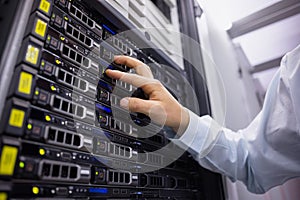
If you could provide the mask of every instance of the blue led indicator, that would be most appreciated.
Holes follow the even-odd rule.
[[[107,194],[108,193],[108,189],[106,188],[90,188],[89,191],[89,193],[96,193]]]
[[[112,90],[112,87],[107,84],[107,83],[100,81],[99,80],[98,84],[106,89],[110,91]]]
[[[107,26],[108,25],[103,24],[103,27],[107,30],[112,34],[115,35],[116,33]]]
[[[96,107],[107,113],[111,113],[112,112],[110,108],[104,106],[99,104],[96,104]]]

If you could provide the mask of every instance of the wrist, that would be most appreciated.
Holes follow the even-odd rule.
[[[173,127],[173,130],[177,133],[177,137],[179,137],[183,135],[183,134],[186,130],[188,126],[190,120],[189,113],[187,109],[185,107],[181,106],[180,113],[180,118],[177,124],[177,126]]]

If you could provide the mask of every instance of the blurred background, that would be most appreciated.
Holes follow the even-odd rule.
[[[300,1],[296,0],[230,0],[226,1],[208,0],[197,0],[203,12],[198,20],[199,34],[201,39],[201,43],[208,55],[204,56],[205,65],[209,88],[210,86],[211,98],[216,101],[212,105],[213,111],[220,110],[224,102],[218,102],[218,85],[214,81],[210,81],[214,73],[210,71],[208,57],[212,58],[216,65],[225,86],[225,109],[228,111],[224,114],[217,112],[214,113],[214,117],[219,119],[222,123],[222,117],[225,116],[225,125],[230,128],[237,130],[245,127],[256,115],[260,111],[264,98],[265,93],[272,78],[280,66],[280,62],[284,54],[290,51],[300,44]],[[243,184],[239,182],[233,183],[227,179],[227,191],[228,199],[235,199],[248,200],[252,199],[265,200],[290,200],[299,199],[300,179],[295,179],[287,182],[282,186],[274,188],[264,195],[255,195],[248,192]]]

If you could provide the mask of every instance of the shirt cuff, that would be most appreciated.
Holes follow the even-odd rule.
[[[185,150],[189,150],[190,153],[199,156],[200,158],[206,156],[211,150],[216,142],[218,138],[218,137],[222,131],[222,127],[209,116],[207,115],[200,117],[194,113],[192,111],[188,110],[189,114],[189,123],[187,129],[179,139],[172,139],[172,140],[176,145]]]

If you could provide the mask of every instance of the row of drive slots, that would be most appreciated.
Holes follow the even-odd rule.
[[[81,121],[75,121],[72,119],[62,116],[50,111],[37,107],[31,105],[27,102],[12,97],[8,102],[6,106],[6,120],[2,121],[1,128],[6,127],[2,131],[7,134],[21,137],[25,139],[76,150],[83,152],[92,153],[92,156],[101,155],[120,159],[144,165],[156,167],[164,166],[172,162],[176,159],[172,159],[173,152],[178,152],[178,147],[165,138],[164,134],[159,134],[146,138],[137,139],[117,132],[87,124]],[[16,110],[24,112],[24,119],[22,123],[19,127],[15,127],[8,119],[12,119],[11,114],[14,110]],[[193,167],[182,161],[178,160],[173,167],[179,170],[186,170]],[[153,152],[164,146],[164,154],[160,154]]]
[[[184,86],[178,82],[178,78],[168,72],[167,68],[162,69],[160,65],[152,58],[146,55],[131,41],[120,35],[114,36],[115,32],[104,24],[100,25],[86,15],[72,4],[67,1],[64,6],[59,0],[57,4],[60,8],[53,6],[49,20],[38,12],[32,14],[29,27],[26,34],[31,34],[45,42],[44,46],[57,55],[59,55],[74,64],[79,66],[95,75],[100,75],[100,78],[107,65],[112,62],[114,55],[125,54],[139,59],[145,63],[150,65],[154,75],[154,77],[160,80],[179,97],[181,96],[184,91]],[[37,34],[33,26],[36,24],[37,20],[44,20],[48,27],[47,32],[43,37]],[[131,86],[121,82],[120,81],[119,85],[130,91],[132,90]],[[88,26],[81,26],[86,25],[91,24]]]
[[[112,84],[107,83],[102,80],[99,81],[96,98],[95,100],[70,89],[37,74],[37,71],[24,65],[20,65],[16,70],[10,89],[10,96],[16,96],[31,102],[31,104],[48,109],[60,114],[106,129],[112,130],[132,136],[138,136],[142,131],[144,136],[155,134],[160,131],[161,127],[151,122],[148,117],[135,113],[130,114],[125,110],[120,107],[120,99],[128,95],[125,92],[117,88],[113,90],[118,92],[110,93],[109,89],[113,88]],[[23,90],[20,90],[20,85],[22,85],[26,76],[30,76],[30,84],[31,88],[25,94]]]
[[[148,189],[139,188],[117,187],[110,186],[106,187],[96,187],[77,184],[78,185],[66,184],[62,184],[58,183],[50,184],[29,182],[25,184],[18,182],[14,183],[6,188],[12,187],[16,190],[9,195],[13,198],[10,199],[23,199],[47,200],[44,198],[53,198],[63,200],[87,199],[92,200],[114,200],[128,199],[151,200],[181,200],[200,199],[200,195],[198,191],[192,190],[170,189]],[[32,190],[36,193],[34,198],[32,198]]]
[[[152,172],[146,173],[138,173],[139,168],[138,164],[134,163],[131,164],[125,161],[123,162],[117,159],[93,156],[86,153],[75,151],[71,151],[67,149],[50,146],[26,140],[22,140],[17,143],[18,144],[10,142],[11,138],[5,137],[2,141],[2,146],[12,146],[18,149],[18,155],[16,161],[16,166],[14,170],[13,179],[34,180],[40,180],[50,182],[59,182],[63,183],[67,182],[88,184],[94,186],[111,186],[115,185],[122,186],[130,186],[144,188],[161,188],[184,189],[191,189],[199,187],[198,177],[197,177],[190,172],[182,172],[178,173],[178,171],[169,167]],[[118,164],[122,166],[122,169],[116,169]]]

